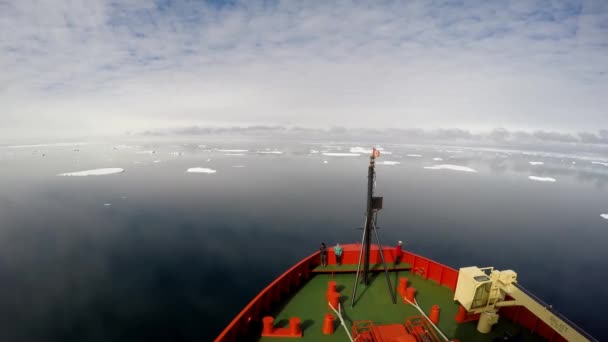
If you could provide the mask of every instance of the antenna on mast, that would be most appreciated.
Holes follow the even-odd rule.
[[[372,230],[376,238],[379,247],[379,251],[383,265],[388,287],[392,297],[393,304],[396,304],[396,297],[391,284],[387,266],[385,260],[383,251],[376,225],[378,211],[382,209],[383,197],[374,196],[375,175],[375,159],[380,156],[380,151],[374,147],[371,154],[368,169],[367,203],[366,218],[363,234],[354,288],[351,302],[351,306],[354,306],[358,282],[363,258],[363,276],[362,281],[365,286],[369,285],[369,271]]]

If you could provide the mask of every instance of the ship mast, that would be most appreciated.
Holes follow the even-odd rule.
[[[366,213],[366,217],[360,252],[358,265],[351,305],[354,306],[359,275],[361,271],[362,258],[363,256],[363,273],[362,282],[365,286],[369,285],[370,277],[370,257],[372,234],[373,231],[378,243],[379,251],[383,265],[388,287],[392,297],[393,304],[396,304],[396,298],[391,285],[387,266],[385,260],[381,242],[376,228],[378,210],[382,209],[383,197],[374,196],[375,176],[375,158],[380,156],[380,151],[373,147],[368,168],[367,204]]]

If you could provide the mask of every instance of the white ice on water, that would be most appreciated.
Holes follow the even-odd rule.
[[[601,165],[604,166],[608,166],[608,162],[592,161],[591,164]]]
[[[608,220],[608,213],[603,213],[605,214],[601,214],[600,216],[605,219]]]
[[[324,155],[324,156],[337,157],[357,157],[361,155],[358,153],[338,153],[330,152],[321,153]]]
[[[137,154],[153,154],[157,153],[153,150],[148,150],[144,151],[138,151]]]
[[[64,173],[58,174],[58,176],[98,176],[107,175],[111,174],[124,172],[124,169],[120,168],[103,168],[101,169],[96,169]]]
[[[190,168],[185,172],[192,173],[201,173],[210,174],[215,173],[218,171],[209,168],[195,167],[191,168]]]
[[[153,163],[161,163],[161,160],[154,160]]]
[[[544,162],[536,161],[529,161],[529,164],[534,166],[537,165],[544,165]]]
[[[110,206],[113,204],[109,203],[104,203],[104,206]]]
[[[236,168],[243,168],[246,166],[244,165],[234,165],[231,167]]]
[[[408,157],[419,158],[423,156],[419,154],[418,154],[409,154],[405,155]]]
[[[223,155],[230,156],[243,156],[246,154],[242,153],[226,153]]]
[[[397,161],[382,161],[378,164],[387,165],[398,165],[401,163]]]
[[[320,152],[317,150],[312,150],[311,148],[310,153],[313,154],[317,154]]]
[[[328,164],[328,161],[326,160],[323,161],[324,164]]]
[[[474,169],[469,167],[457,165],[447,164],[440,164],[438,165],[428,166],[424,167],[425,169],[436,170],[451,170],[455,171],[468,172],[475,173],[478,171]]]
[[[443,161],[443,158],[437,157],[433,158],[434,161]]]
[[[257,154],[274,154],[279,155],[284,153],[282,151],[278,151],[274,150],[276,151],[256,151]]]
[[[551,177],[546,177],[532,176],[527,177],[531,180],[535,181],[546,182],[556,182],[556,179]]]

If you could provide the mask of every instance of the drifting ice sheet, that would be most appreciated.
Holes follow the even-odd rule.
[[[425,169],[436,170],[451,170],[455,171],[468,172],[475,173],[478,171],[477,170],[464,166],[448,164],[439,164],[441,165],[437,165],[424,167]]]
[[[397,161],[383,161],[378,164],[387,165],[398,165],[401,163]]]
[[[195,167],[193,168],[191,168],[187,169],[187,172],[190,173],[203,173],[210,174],[215,173],[218,171],[209,168]]]
[[[418,158],[423,156],[419,154],[408,154],[405,156],[410,157]]]
[[[58,174],[58,176],[98,176],[107,175],[111,174],[124,172],[124,169],[120,168],[104,168],[100,169],[97,169],[81,171],[65,173]]]
[[[544,177],[532,176],[527,177],[531,180],[543,182],[556,182],[556,179],[551,177]]]
[[[321,154],[325,155],[323,156],[338,157],[357,157],[361,155],[357,153],[338,153],[326,152]]]
[[[608,162],[604,162],[594,161],[590,163],[593,164],[605,166],[608,166]]]
[[[536,161],[530,161],[529,164],[534,166],[537,165],[544,165],[544,162]]]
[[[605,219],[608,220],[608,214],[601,214],[600,216]]]
[[[443,158],[437,157],[433,158],[434,161],[443,161]]]
[[[256,151],[257,154],[275,154],[279,155],[284,153],[281,151]]]

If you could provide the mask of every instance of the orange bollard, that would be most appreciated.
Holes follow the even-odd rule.
[[[405,297],[409,302],[414,303],[416,291],[416,289],[412,287],[408,287],[406,290]]]
[[[337,292],[336,288],[337,286],[337,285],[336,281],[329,281],[328,284],[328,293],[329,291],[333,292]]]
[[[408,279],[405,277],[401,277],[399,281],[398,291],[402,297],[405,295],[405,291],[407,287],[408,283]]]
[[[339,299],[340,295],[338,292],[331,292],[333,293],[329,294],[329,302],[334,309],[338,310],[339,303]]]
[[[274,318],[271,316],[267,316],[263,318],[263,328],[262,335],[268,335],[272,334],[273,330],[273,324]]]
[[[461,305],[460,304],[459,309],[457,314],[455,317],[455,321],[459,323],[461,323],[465,321],[467,317],[468,313],[466,309]]]
[[[334,333],[334,317],[333,315],[328,313],[329,314],[326,314],[324,319],[323,330],[322,329],[323,334],[328,335],[330,335]]]
[[[299,336],[301,333],[301,329],[300,325],[301,321],[300,318],[296,317],[292,317],[291,319],[290,317],[290,334],[294,336]]]
[[[430,310],[429,318],[432,323],[437,324],[439,323],[440,309],[439,305],[433,305]]]

